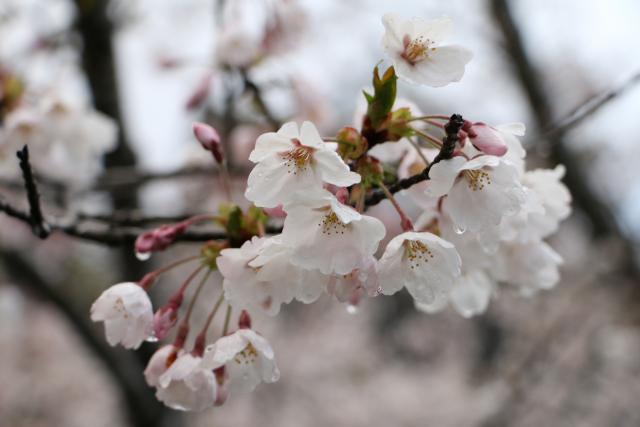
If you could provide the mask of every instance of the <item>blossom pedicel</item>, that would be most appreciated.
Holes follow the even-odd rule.
[[[147,274],[137,283],[121,283],[106,290],[91,307],[91,319],[104,322],[108,343],[136,349],[144,341],[162,339],[174,334],[173,342],[156,351],[144,372],[148,385],[155,388],[157,398],[172,409],[198,411],[222,404],[229,398],[280,378],[273,348],[265,337],[252,328],[251,314],[263,313],[273,317],[294,300],[309,304],[326,294],[348,304],[349,311],[371,298],[407,290],[419,311],[434,313],[450,306],[465,318],[482,314],[501,288],[512,288],[525,297],[557,285],[562,259],[543,239],[552,234],[569,214],[571,197],[561,180],[565,169],[525,171],[525,152],[517,138],[525,133],[522,124],[495,125],[463,119],[461,115],[423,114],[412,104],[396,99],[398,78],[436,88],[460,80],[472,55],[465,47],[441,44],[450,31],[451,20],[444,18],[428,21],[384,15],[383,45],[394,65],[382,72],[375,66],[372,91],[365,91],[363,106],[353,126],[344,126],[334,138],[323,138],[312,122],[289,122],[258,137],[249,159],[255,165],[248,177],[245,197],[255,204],[244,210],[233,203],[219,135],[210,125],[195,123],[192,131],[204,149],[210,151],[219,165],[227,200],[214,215],[201,215],[140,234],[135,250],[145,256],[169,248],[193,223],[212,220],[224,231],[219,240],[207,241],[198,254],[176,261]],[[290,28],[287,20],[263,33],[247,34],[252,25],[225,26],[219,42],[219,60],[230,66],[255,64],[263,53],[280,45]],[[163,273],[191,265],[189,274],[154,316],[147,290],[152,286],[166,286]],[[215,269],[221,274],[215,300],[203,303],[210,311],[203,325],[197,325],[190,317]],[[398,220],[383,222],[366,210],[385,198]],[[225,3],[225,13],[233,14],[248,4],[242,1]],[[295,9],[276,9],[282,19],[295,14]],[[209,327],[218,321],[215,337]],[[386,236],[389,240],[385,247],[379,246]],[[284,223],[279,233],[276,222]]]

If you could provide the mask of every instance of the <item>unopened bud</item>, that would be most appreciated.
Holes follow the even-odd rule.
[[[336,140],[338,143],[338,154],[344,159],[356,159],[362,156],[366,151],[368,147],[367,141],[354,127],[344,127],[336,134]]]
[[[164,225],[156,229],[144,233],[138,236],[135,243],[135,253],[141,255],[147,254],[164,250],[172,244],[177,237],[186,231],[188,224],[187,222],[182,222],[176,224]]]
[[[250,316],[246,310],[243,310],[240,315],[238,322],[238,328],[241,329],[250,329],[251,327],[251,320]]]
[[[507,152],[508,148],[504,140],[498,131],[484,123],[480,122],[471,124],[466,120],[463,128],[472,144],[479,150],[489,155],[502,156]]]
[[[204,149],[211,152],[217,163],[221,164],[224,158],[219,134],[213,127],[207,124],[197,122],[193,124],[193,133],[198,141]]]

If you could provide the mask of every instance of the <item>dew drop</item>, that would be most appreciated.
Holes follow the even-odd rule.
[[[145,340],[146,342],[155,343],[153,342],[158,342],[158,338],[153,334],[151,334]]]
[[[459,235],[463,234],[466,230],[466,228],[457,226],[454,226],[454,232]]]
[[[359,308],[355,305],[351,304],[348,304],[346,308],[347,313],[354,315],[358,313],[359,312]]]
[[[135,254],[136,258],[140,261],[145,261],[151,258],[151,252],[136,252]]]

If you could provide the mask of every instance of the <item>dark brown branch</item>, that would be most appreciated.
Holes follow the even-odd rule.
[[[418,183],[429,179],[429,173],[432,166],[440,161],[448,159],[452,157],[458,137],[458,133],[462,127],[463,123],[462,115],[454,114],[445,126],[446,135],[443,139],[443,144],[441,150],[431,163],[420,173],[401,180],[393,184],[388,186],[389,192],[394,193],[406,189]],[[365,199],[365,206],[371,206],[377,204],[386,198],[385,194],[381,189],[376,189]]]
[[[258,108],[260,112],[271,126],[276,129],[280,127],[282,123],[275,117],[266,103],[263,96],[262,91],[258,85],[250,79],[246,70],[240,68],[240,72],[245,86],[245,89],[252,93],[254,98],[255,103]]]
[[[42,239],[47,238],[51,230],[46,222],[45,222],[40,204],[40,197],[35,180],[29,159],[29,153],[28,146],[25,145],[21,150],[16,153],[19,160],[19,164],[21,169],[30,210],[28,217],[28,222],[31,226],[34,235]]]
[[[3,268],[15,283],[58,309],[94,356],[104,364],[123,393],[124,404],[128,406],[130,413],[143,420],[138,425],[156,425],[159,417],[158,411],[159,407],[145,383],[141,373],[142,367],[131,353],[109,347],[102,336],[97,335],[87,321],[88,317],[85,313],[80,314],[77,309],[70,304],[68,296],[64,296],[56,290],[61,288],[55,284],[49,284],[31,263],[18,253],[4,249],[0,251],[0,260]],[[143,424],[144,421],[152,424]]]

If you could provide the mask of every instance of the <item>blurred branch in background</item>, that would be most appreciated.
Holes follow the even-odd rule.
[[[0,255],[3,269],[7,273],[9,280],[53,306],[64,316],[93,355],[105,365],[106,369],[122,393],[122,401],[127,411],[128,416],[133,426],[143,426],[158,425],[165,412],[158,409],[158,404],[149,391],[143,377],[140,373],[143,368],[133,353],[110,347],[103,338],[102,334],[96,334],[94,328],[90,326],[86,313],[78,311],[68,294],[62,295],[56,290],[64,287],[49,282],[37,272],[37,268],[17,252],[3,249]]]
[[[550,131],[544,132],[551,124],[555,123],[551,99],[546,92],[540,75],[531,60],[523,43],[522,37],[513,17],[508,0],[491,0],[490,5],[493,16],[504,37],[504,42],[515,73],[527,97],[538,128],[543,131],[548,139],[552,162],[566,165],[566,175],[564,181],[570,190],[576,207],[585,213],[592,225],[594,238],[616,238],[623,246],[624,252],[620,263],[621,269],[632,275],[636,278],[640,278],[640,271],[634,257],[635,247],[620,227],[613,212],[606,202],[600,199],[589,185],[589,175],[585,167],[571,151],[564,138],[567,131],[581,120],[594,112],[636,82],[640,77],[636,75],[618,90],[603,96],[601,101],[590,107],[586,107],[581,113],[562,121]]]

